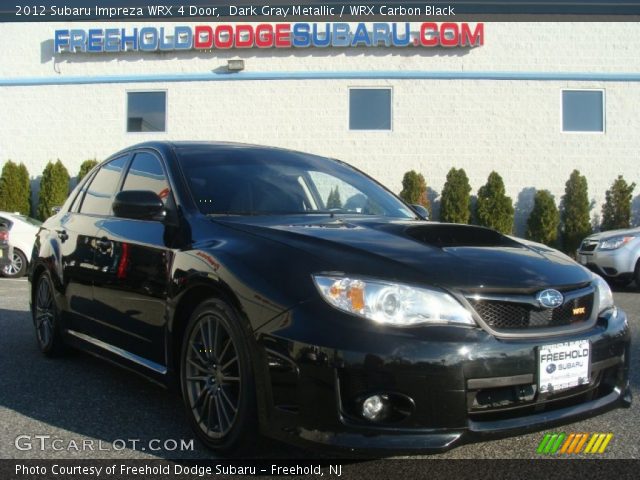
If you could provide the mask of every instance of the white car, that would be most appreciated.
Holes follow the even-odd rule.
[[[17,278],[23,276],[27,271],[28,265],[31,260],[31,256],[36,236],[41,224],[39,221],[19,213],[0,212],[0,223],[6,224],[9,230],[8,239],[9,245],[13,248],[13,252],[10,263],[2,268],[0,272],[4,277],[13,278]]]
[[[578,261],[611,282],[621,286],[625,286],[635,279],[636,285],[640,289],[640,227],[637,228],[607,231],[591,235],[583,240],[577,252]]]

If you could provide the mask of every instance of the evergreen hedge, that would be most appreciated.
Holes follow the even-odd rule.
[[[526,237],[531,240],[551,246],[556,240],[558,236],[558,230],[560,222],[560,213],[555,203],[553,195],[548,190],[538,190],[535,195],[534,201],[534,205],[527,222],[527,226]]]
[[[416,204],[421,205],[426,208],[431,217],[431,207],[429,199],[427,195],[427,185],[423,175],[412,170],[406,172],[403,177],[402,184],[403,188],[400,193],[400,197],[409,204]]]
[[[470,196],[471,188],[468,178],[464,169],[451,168],[447,175],[445,184],[441,194],[440,221],[444,222],[459,223],[465,224],[469,223],[471,212],[471,200]]]
[[[29,172],[23,163],[17,164],[9,159],[4,166],[0,178],[0,210],[11,212],[18,212],[24,215],[31,215],[31,208],[30,197],[31,193]]]
[[[505,234],[511,234],[513,229],[514,217],[514,209],[512,199],[506,195],[504,183],[502,178],[497,172],[492,171],[489,176],[486,184],[479,189],[476,207],[476,217],[479,224],[499,231]]]
[[[77,182],[79,183],[89,172],[92,168],[98,164],[97,160],[95,159],[88,159],[83,162],[80,167],[77,178]]]
[[[70,178],[67,170],[59,159],[55,163],[49,162],[44,169],[40,185],[39,200],[37,211],[38,218],[43,221],[54,214],[52,208],[56,206],[62,206],[68,195],[69,191],[69,182]]]
[[[601,230],[607,230],[621,229],[630,227],[632,193],[636,185],[635,183],[628,184],[620,174],[613,183],[611,188],[606,191],[606,199],[602,209],[602,221]]]
[[[571,174],[565,185],[565,193],[562,198],[561,209],[561,218],[563,242],[563,248],[566,253],[573,256],[576,250],[584,238],[592,233],[590,218],[589,214],[590,208],[588,196],[588,189],[586,177],[582,176],[576,168]]]

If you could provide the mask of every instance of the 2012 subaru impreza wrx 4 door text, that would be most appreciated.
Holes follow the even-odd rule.
[[[630,331],[625,313],[615,307],[609,286],[600,278],[557,251],[474,226],[429,222],[370,177],[339,161],[281,149],[225,143],[151,142],[124,149],[96,167],[74,190],[58,214],[47,220],[39,231],[30,272],[32,310],[38,344],[45,354],[57,354],[66,343],[116,362],[163,383],[179,385],[192,428],[207,446],[226,452],[249,444],[258,432],[286,441],[373,453],[437,451],[492,435],[515,434],[593,415],[632,402],[628,379]]]

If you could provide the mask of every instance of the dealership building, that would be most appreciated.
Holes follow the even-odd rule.
[[[73,177],[84,159],[102,159],[121,148],[148,140],[207,140],[251,143],[290,148],[341,159],[363,170],[397,193],[404,173],[413,169],[425,175],[435,206],[450,167],[465,168],[475,193],[493,169],[502,175],[517,212],[516,233],[521,233],[532,204],[534,189],[549,189],[559,203],[568,176],[576,167],[587,177],[595,214],[599,215],[606,191],[618,174],[640,185],[640,24],[620,22],[494,23],[359,23],[293,22],[282,23],[144,22],[0,23],[0,165],[8,159],[25,163],[36,182],[48,160],[61,159]],[[640,198],[634,195],[634,222],[639,223]]]

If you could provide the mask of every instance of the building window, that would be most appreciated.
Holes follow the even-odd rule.
[[[166,92],[162,91],[156,91],[152,92],[128,92],[127,97],[127,132],[162,132],[166,131]]]
[[[391,88],[351,88],[349,91],[349,130],[391,130]]]
[[[600,90],[562,90],[562,132],[604,132],[604,91]]]

